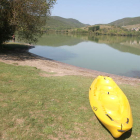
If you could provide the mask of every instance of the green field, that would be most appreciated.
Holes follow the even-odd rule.
[[[13,65],[5,64],[0,62],[0,139],[4,140],[8,140],[12,139],[17,140],[51,140],[58,139],[90,140],[96,139],[97,140],[114,140],[110,133],[105,129],[95,116],[90,106],[88,96],[88,91],[91,84],[94,79],[89,77],[75,76],[54,77],[53,73],[49,73],[51,77],[42,77],[39,75],[43,72],[34,67]],[[140,114],[139,116],[140,108],[140,86],[138,85],[133,86],[129,85],[119,85],[126,95],[128,97],[132,110],[134,122],[131,137],[129,132],[125,134],[117,140],[131,139],[129,140],[140,139]]]

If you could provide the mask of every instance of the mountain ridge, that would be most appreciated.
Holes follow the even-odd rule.
[[[65,18],[58,16],[50,16],[46,22],[46,26],[45,27],[52,29],[57,29],[55,30],[59,29],[57,30],[62,29],[66,29],[79,28],[88,26],[90,24],[86,24],[82,23],[76,19],[70,18]]]
[[[48,17],[46,21],[46,25],[44,27],[45,29],[60,30],[66,30],[78,28],[84,28],[90,26],[95,26],[93,25],[81,23],[79,20],[72,18],[66,18],[58,16],[51,16],[49,17]],[[140,29],[140,16],[138,17],[128,17],[116,20],[107,24],[102,24],[104,25],[108,26],[106,25],[122,26],[124,27],[131,26],[127,28],[132,28],[130,29],[137,27],[139,27]],[[94,24],[97,25],[101,25],[99,24]]]
[[[128,17],[116,20],[107,24],[111,25],[120,26],[124,26],[131,25],[140,24],[140,16],[138,17]]]

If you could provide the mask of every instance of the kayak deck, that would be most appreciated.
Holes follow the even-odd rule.
[[[112,134],[114,137],[118,137],[124,133],[125,132],[132,128],[132,124],[133,120],[132,119],[132,115],[129,103],[125,95],[122,91],[117,85],[110,77],[98,76],[94,81],[91,86],[90,88],[89,95],[90,102],[92,109],[101,122],[103,123]]]

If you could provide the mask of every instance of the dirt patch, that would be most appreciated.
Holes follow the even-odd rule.
[[[47,72],[47,74],[40,74],[40,75],[45,77],[52,76],[59,76],[72,75],[76,75],[92,77],[94,78],[100,75],[109,76],[113,78],[117,84],[128,84],[133,85],[140,84],[140,79],[128,77],[115,75],[107,73],[87,69],[74,66],[63,63],[49,59],[45,58],[32,54],[27,51],[25,51],[19,52],[19,49],[18,52],[13,52],[7,54],[5,53],[0,53],[0,62],[3,62],[9,64],[27,66],[37,67],[36,68],[41,70],[45,72]]]

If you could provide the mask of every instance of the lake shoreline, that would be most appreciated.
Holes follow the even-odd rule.
[[[92,70],[75,66],[64,63],[47,58],[42,57],[29,52],[30,51],[24,50],[26,51],[19,52],[19,49],[18,52],[15,52],[15,51],[9,54],[0,54],[0,62],[3,62],[9,64],[16,65],[27,66],[36,67],[36,68],[41,70],[45,72],[47,72],[40,75],[44,77],[55,76],[60,76],[71,75],[75,75],[91,77],[95,78],[96,77],[99,75],[109,76],[113,78],[116,82],[116,83],[121,84],[125,84],[136,85],[140,83],[140,79],[129,77],[121,76],[107,73],[94,70]],[[52,74],[47,74],[47,73],[51,73]],[[31,47],[30,45],[29,47]]]

